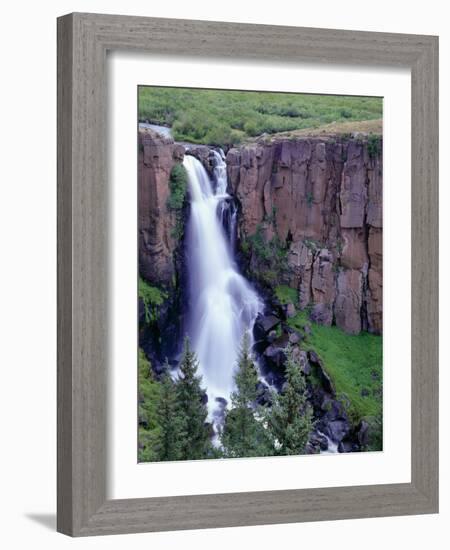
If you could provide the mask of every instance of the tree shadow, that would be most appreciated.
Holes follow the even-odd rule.
[[[24,516],[52,531],[56,531],[56,514],[49,514],[29,513]]]

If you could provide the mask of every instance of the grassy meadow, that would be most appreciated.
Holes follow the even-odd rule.
[[[302,330],[307,322],[311,328],[311,333],[302,345],[305,350],[313,349],[324,362],[325,369],[332,380],[338,396],[342,399],[349,402],[349,411],[355,422],[363,419],[381,424],[382,410],[382,337],[363,332],[356,336],[347,334],[336,326],[324,326],[311,322],[306,311],[299,311],[296,315],[288,320],[288,324],[293,328]],[[293,289],[282,285],[276,288],[276,294],[281,303],[297,303],[297,292]]]
[[[324,125],[382,119],[382,98],[263,92],[254,92],[158,87],[139,87],[139,120],[172,127],[174,140],[201,144],[218,145],[231,145],[259,135],[308,129],[316,129]]]

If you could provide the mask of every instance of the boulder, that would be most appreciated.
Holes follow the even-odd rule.
[[[369,425],[365,420],[361,420],[361,421],[357,429],[357,439],[361,447],[364,447],[368,445],[369,437]]]
[[[331,440],[339,444],[347,435],[350,431],[350,426],[348,421],[342,420],[335,420],[327,423],[326,429]]]
[[[278,347],[285,348],[288,346],[290,337],[290,333],[286,331],[283,331],[280,336],[279,336],[275,339],[273,343]]]
[[[298,332],[294,331],[290,333],[289,338],[289,343],[294,345],[299,343],[300,342],[302,338],[300,334]]]
[[[326,437],[326,436],[321,433],[315,432],[313,432],[310,437],[309,443],[310,442],[314,448],[317,448],[325,452],[328,448],[328,441]]]
[[[306,352],[302,350],[300,350],[299,355],[299,359],[300,369],[303,373],[303,374],[307,376],[310,375],[311,371],[311,366],[308,360],[308,357]]]
[[[334,398],[328,394],[326,394],[321,404],[321,410],[324,411],[323,417],[328,421],[341,420],[348,420],[348,418],[344,407],[342,403]]]
[[[338,452],[341,453],[345,453],[358,451],[358,447],[352,442],[347,440],[339,442],[338,448]]]
[[[296,310],[294,304],[290,303],[286,305],[286,316],[287,318],[291,318],[295,316],[296,314]]]
[[[308,350],[308,356],[309,362],[317,369],[320,379],[324,391],[334,396],[335,394],[335,390],[334,385],[331,379],[328,374],[325,370],[322,361],[314,350]]]
[[[254,336],[256,340],[260,340],[264,339],[269,332],[276,327],[280,323],[280,319],[273,315],[263,315],[259,314],[255,322],[254,329]]]
[[[266,361],[272,368],[276,368],[278,369],[282,368],[286,360],[286,354],[284,348],[276,346],[272,344],[268,346],[264,352],[264,357]]]

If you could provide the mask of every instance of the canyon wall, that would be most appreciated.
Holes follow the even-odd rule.
[[[282,246],[288,249],[287,261],[289,268],[284,280],[288,285],[298,290],[298,306],[309,309],[312,320],[327,325],[334,323],[348,333],[357,334],[363,329],[377,334],[382,332],[382,144],[379,137],[336,137],[275,139],[230,149],[227,155],[229,183],[240,204],[239,228],[241,241],[259,232],[268,243],[276,236]]]
[[[139,132],[138,140],[139,150],[138,166],[139,174],[138,180],[139,190],[138,209],[139,245],[139,273],[149,282],[156,285],[170,285],[175,272],[174,253],[177,243],[174,233],[176,221],[175,213],[167,206],[170,193],[169,180],[172,169],[175,164],[182,162],[184,155],[184,147],[174,143],[172,139],[164,137],[152,131]]]
[[[348,333],[357,334],[363,329],[377,334],[382,332],[382,143],[378,137],[366,136],[311,138],[300,137],[288,139],[275,138],[230,149],[226,157],[230,195],[235,195],[239,208],[238,240],[241,244],[259,232],[268,244],[276,238],[285,252],[288,267],[281,280],[274,280],[272,285],[286,284],[298,291],[298,307],[308,310],[312,320],[327,325],[334,323]],[[169,180],[173,166],[184,159],[184,147],[152,131],[139,132],[139,267],[141,275],[152,284],[170,286],[175,274],[174,252],[178,244],[174,237],[175,215],[167,205],[170,194]],[[204,145],[191,151],[212,174],[213,159]],[[256,259],[250,257],[248,275],[259,267]],[[255,256],[251,247],[249,254]]]

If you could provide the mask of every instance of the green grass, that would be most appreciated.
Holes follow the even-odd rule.
[[[275,288],[275,294],[277,298],[281,304],[286,305],[290,303],[297,305],[298,299],[298,294],[296,290],[286,285],[280,285]]]
[[[382,115],[382,99],[370,97],[318,95],[267,92],[253,92],[156,87],[139,87],[139,118],[153,123],[171,126],[176,140],[213,145],[230,145],[264,133],[271,134],[287,131],[318,128],[323,125],[333,123],[380,119]]]
[[[356,336],[347,334],[335,326],[328,327],[309,322],[306,312],[302,311],[287,321],[290,326],[299,329],[303,328],[306,322],[310,323],[313,332],[302,346],[306,349],[313,349],[323,361],[324,367],[334,382],[337,395],[350,403],[349,411],[353,421],[357,422],[361,419],[381,418],[382,412],[382,337],[363,332]],[[369,395],[362,395],[367,391]]]
[[[333,380],[336,390],[337,396],[350,403],[349,411],[355,424],[364,418],[372,422],[382,416],[382,337],[363,332],[356,336],[347,334],[336,326],[327,327],[309,321],[307,311],[300,311],[292,318],[288,319],[287,323],[293,328],[300,330],[308,323],[311,327],[312,332],[301,346],[305,349],[313,349],[323,361],[324,368]],[[296,305],[298,300],[297,290],[285,285],[280,285],[275,288],[275,294],[280,303],[285,304],[292,303]]]

